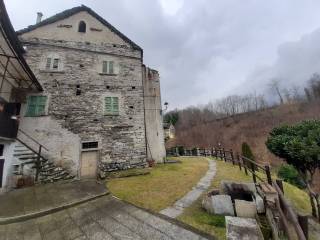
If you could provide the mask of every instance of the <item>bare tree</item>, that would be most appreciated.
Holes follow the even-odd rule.
[[[274,79],[276,78],[272,79],[269,85],[270,89],[278,95],[280,102],[281,105],[282,103],[283,105],[284,101],[280,88],[279,83],[280,83],[279,79]]]

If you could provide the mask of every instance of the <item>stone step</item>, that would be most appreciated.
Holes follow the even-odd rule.
[[[16,153],[12,155],[16,157],[23,156],[36,156],[36,154],[30,151],[30,152]]]

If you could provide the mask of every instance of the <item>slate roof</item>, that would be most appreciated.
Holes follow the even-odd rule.
[[[142,48],[135,43],[104,19],[91,9],[84,5],[80,5],[82,6],[75,7],[64,11],[46,19],[36,24],[28,26],[28,27],[18,31],[17,32],[18,35],[25,34],[23,33],[29,32],[39,27],[47,25],[55,22],[69,17],[80,12],[84,11],[88,12],[88,13],[99,21],[113,32],[119,36],[126,42],[131,45],[134,49],[138,50],[143,51]]]

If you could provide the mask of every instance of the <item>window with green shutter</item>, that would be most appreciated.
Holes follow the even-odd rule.
[[[45,110],[47,99],[47,97],[45,96],[29,96],[28,99],[27,103],[27,107],[26,116],[32,117],[45,115]]]
[[[119,98],[117,97],[105,97],[105,115],[119,115]]]

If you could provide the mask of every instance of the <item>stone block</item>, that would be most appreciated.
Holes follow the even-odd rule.
[[[231,198],[229,195],[214,195],[216,196],[211,196],[211,202],[214,214],[229,216],[234,216],[234,210]]]
[[[214,214],[213,205],[212,206],[211,196],[205,195],[205,196],[202,201],[202,207],[209,213]]]
[[[259,213],[265,213],[265,210],[264,201],[262,197],[260,195],[256,194],[255,197],[255,202],[258,214]]]
[[[226,216],[226,234],[227,240],[262,240],[264,239],[258,224],[256,220],[255,219],[245,218],[234,217]]]
[[[257,211],[257,210],[255,202],[250,201],[240,200],[236,199],[235,202],[235,207],[236,213],[238,217],[251,218],[255,218]]]

